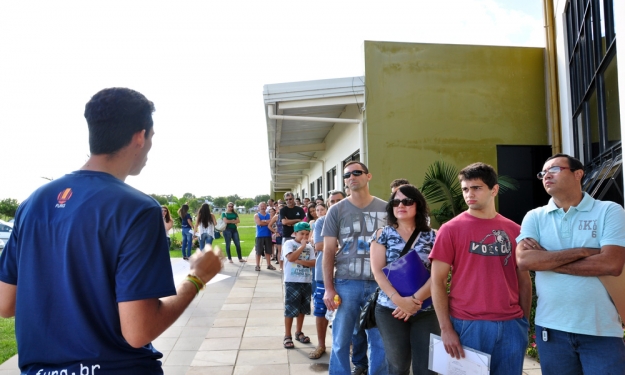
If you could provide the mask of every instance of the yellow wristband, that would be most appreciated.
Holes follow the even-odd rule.
[[[193,278],[187,277],[186,280],[191,282],[196,288],[197,290],[196,294],[199,294],[200,288],[197,282],[192,279]]]
[[[194,275],[190,274],[188,274],[187,278],[193,279],[198,285],[198,286],[202,286],[200,288],[200,290],[204,288],[205,286],[205,284],[201,279]]]

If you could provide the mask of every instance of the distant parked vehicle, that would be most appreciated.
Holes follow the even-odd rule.
[[[4,247],[4,245],[5,245],[3,240],[0,240],[0,251],[2,251]]]
[[[0,240],[1,240],[5,243],[7,242],[9,238],[13,228],[13,223],[6,222],[2,220],[0,220]],[[4,246],[4,244],[2,244],[2,249]]]

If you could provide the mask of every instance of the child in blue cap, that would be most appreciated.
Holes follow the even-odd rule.
[[[283,245],[284,271],[285,295],[285,335],[283,344],[286,349],[293,349],[294,345],[291,334],[293,319],[297,317],[295,339],[303,343],[310,343],[310,339],[302,331],[303,324],[305,315],[310,315],[311,311],[311,290],[312,274],[315,264],[315,255],[313,247],[308,242],[311,229],[307,222],[297,222],[294,227],[294,239],[286,241]]]

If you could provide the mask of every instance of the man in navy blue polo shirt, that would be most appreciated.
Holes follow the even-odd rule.
[[[13,232],[0,258],[0,315],[6,317],[15,316],[19,363],[22,374],[79,374],[83,375],[130,374],[162,374],[161,355],[150,343],[178,318],[202,288],[222,267],[221,259],[211,251],[191,257],[191,275],[176,289],[174,285],[165,231],[159,204],[153,199],[123,182],[130,175],[138,175],[146,164],[154,133],[152,117],[153,103],[137,92],[126,88],[113,88],[100,91],[86,104],[85,113],[89,129],[90,158],[82,168],[42,186],[21,204],[16,214]]]

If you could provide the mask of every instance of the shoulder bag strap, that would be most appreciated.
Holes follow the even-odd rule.
[[[407,254],[407,253],[410,249],[414,243],[417,238],[419,237],[421,232],[416,229],[415,229],[412,234],[408,241],[407,241],[405,246],[400,255],[400,257],[402,257]]]

